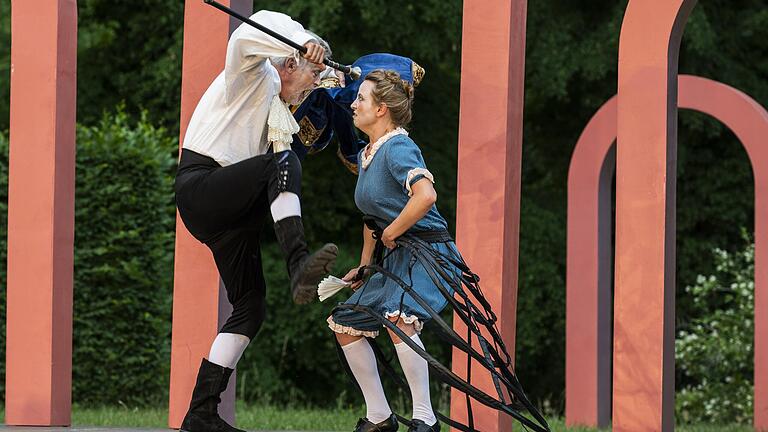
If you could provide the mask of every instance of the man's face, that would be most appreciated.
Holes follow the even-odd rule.
[[[368,128],[369,125],[375,124],[378,118],[377,114],[379,106],[374,101],[371,93],[374,86],[373,82],[366,80],[360,85],[356,100],[350,105],[353,112],[353,121],[356,127],[364,131],[365,132]]]
[[[303,66],[298,66],[293,59],[289,59],[287,66],[287,73],[282,75],[282,79],[280,97],[287,103],[293,105],[301,101],[306,92],[313,90],[319,83],[320,74],[325,70],[325,65],[320,65],[312,63],[307,63]]]

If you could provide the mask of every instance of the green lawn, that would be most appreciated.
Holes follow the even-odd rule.
[[[238,403],[237,412],[237,427],[253,430],[307,430],[330,431],[352,431],[359,416],[364,415],[364,407],[358,410],[346,409],[326,410],[293,408],[289,409],[267,406],[247,406]],[[167,424],[167,408],[151,408],[133,409],[117,407],[97,408],[86,408],[75,405],[72,412],[72,426],[109,426],[155,428],[165,428]],[[0,414],[4,419],[4,412],[0,409]]]
[[[318,409],[284,408],[265,406],[248,406],[238,403],[237,412],[237,426],[249,430],[296,430],[341,431],[352,432],[359,416],[364,415],[364,408],[353,409],[351,408],[322,410]],[[118,407],[100,408],[85,408],[77,406],[73,408],[72,421],[74,426],[111,426],[153,428],[165,428],[167,420],[165,408],[155,408],[131,409]],[[753,428],[746,426],[686,425],[677,427],[676,431],[687,432],[751,432]],[[597,432],[597,429],[583,428],[566,428],[562,419],[550,419],[551,431],[588,432]],[[448,427],[442,427],[443,432],[448,432]],[[515,426],[515,431],[521,431],[521,427]],[[4,412],[0,408],[0,416],[4,417]],[[406,430],[401,427],[401,432]]]

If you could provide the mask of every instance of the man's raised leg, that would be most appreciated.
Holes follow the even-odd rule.
[[[285,257],[290,278],[292,298],[296,304],[305,304],[311,302],[316,296],[318,283],[331,271],[338,252],[337,246],[331,243],[326,244],[317,251],[310,254],[306,241],[301,214],[300,197],[301,179],[301,167],[299,159],[293,151],[287,150],[274,155],[276,167],[276,174],[269,186],[270,209],[273,217],[275,234]]]

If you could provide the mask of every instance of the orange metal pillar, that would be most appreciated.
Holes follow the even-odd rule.
[[[177,215],[175,260],[169,414],[168,427],[178,428],[188,407],[201,359],[208,356],[210,346],[219,329],[231,312],[231,307],[227,300],[212,256],[207,247],[193,238]],[[183,143],[185,131],[198,102],[212,81],[224,68],[228,37],[241,22],[197,0],[189,0],[185,6],[181,110],[181,131],[180,142]],[[235,374],[233,374],[219,410],[222,417],[230,422],[234,421]],[[245,15],[252,13],[252,0],[220,0],[219,2]]]
[[[11,88],[9,180],[6,381],[5,423],[12,425],[66,425],[70,424],[71,388],[73,251],[74,233],[75,144],[77,14],[76,0],[37,2],[25,0],[14,0],[12,4]]]
[[[463,11],[463,40],[458,162],[457,243],[460,250],[470,266],[480,276],[483,290],[499,320],[499,330],[514,359],[517,286],[520,185],[527,0],[497,0],[492,6],[477,0],[466,0]],[[511,418],[479,404],[473,404],[476,429],[484,431],[511,430]],[[451,417],[466,423],[467,416],[464,395],[454,390],[451,399]],[[490,394],[496,394],[489,374],[472,374],[472,383]],[[466,356],[458,350],[453,351],[453,369],[458,375],[466,377]],[[458,334],[466,334],[461,325],[455,324]]]
[[[620,37],[618,78],[616,236],[614,324],[613,425],[615,431],[668,431],[674,428],[675,202],[676,172],[677,100],[677,60],[682,31],[696,0],[629,0]]]

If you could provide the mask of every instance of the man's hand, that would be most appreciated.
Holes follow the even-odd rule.
[[[360,267],[357,267],[350,270],[341,280],[347,281],[351,281],[356,280],[349,287],[355,292],[363,283],[362,279],[356,279]]]
[[[307,42],[304,46],[307,50],[303,57],[309,61],[316,64],[322,64],[325,57],[325,52],[323,47],[315,43],[311,42]]]

